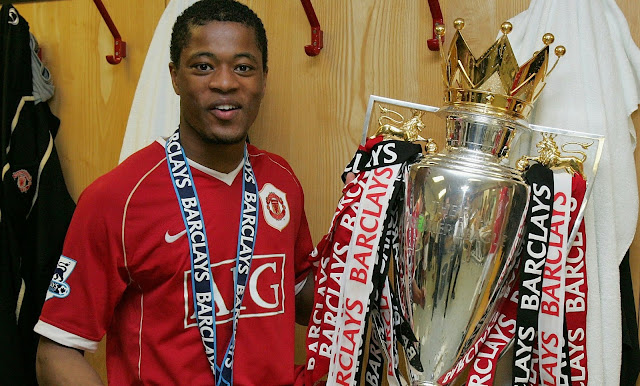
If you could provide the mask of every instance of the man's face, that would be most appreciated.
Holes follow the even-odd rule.
[[[266,73],[262,65],[262,55],[256,43],[253,29],[236,22],[223,22],[215,21],[202,26],[196,26],[191,29],[191,39],[181,52],[179,68],[170,63],[170,69],[174,90],[180,97],[181,119],[181,136],[184,141],[202,141],[207,144],[235,144],[244,141],[248,131],[257,116],[266,85]]]

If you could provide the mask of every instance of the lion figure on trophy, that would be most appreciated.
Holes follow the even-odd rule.
[[[420,132],[426,127],[421,118],[424,112],[419,110],[412,110],[412,117],[405,121],[404,117],[399,113],[380,105],[380,109],[382,114],[378,120],[379,126],[376,132],[371,138],[378,136],[383,136],[386,140],[391,139],[407,141],[411,142],[425,139],[420,136]],[[398,125],[397,126],[389,123],[384,123],[384,121],[390,121]],[[390,114],[396,115],[399,119],[394,119]]]
[[[520,170],[525,170],[529,165],[530,161],[536,161],[548,167],[553,168],[565,169],[568,173],[572,174],[577,173],[581,176],[586,179],[583,166],[587,156],[584,152],[577,150],[567,150],[566,145],[576,145],[580,147],[584,150],[588,149],[593,143],[581,143],[573,142],[564,144],[559,147],[555,141],[556,134],[542,133],[542,140],[535,145],[538,150],[539,156],[535,157],[527,156],[522,156],[517,162],[516,167]],[[560,152],[577,154],[580,156],[563,156]]]

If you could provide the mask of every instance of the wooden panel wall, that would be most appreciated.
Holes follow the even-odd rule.
[[[367,100],[373,94],[436,106],[440,105],[442,84],[439,74],[439,55],[427,49],[426,40],[431,37],[431,19],[427,1],[343,0],[313,0],[324,34],[325,47],[317,57],[307,57],[303,47],[310,42],[310,29],[300,1],[246,0],[263,19],[268,33],[270,54],[268,88],[261,113],[250,134],[253,142],[288,159],[305,188],[307,213],[314,241],[318,241],[325,232],[340,194],[340,173],[359,143]],[[63,0],[18,5],[18,10],[30,22],[31,28],[43,48],[44,59],[58,88],[50,106],[62,122],[56,142],[68,186],[74,198],[95,178],[116,166],[129,110],[141,68],[156,24],[169,0],[103,0],[127,45],[127,57],[120,65],[110,66],[103,56],[113,53],[113,41],[93,2]],[[481,53],[492,42],[502,21],[524,10],[530,3],[526,0],[449,0],[441,4],[447,27],[455,17],[464,17],[467,22],[466,37],[474,52]],[[617,0],[627,17],[636,43],[640,42],[640,6],[635,0]],[[640,239],[633,244],[632,253],[636,295],[640,278]],[[90,358],[104,376],[103,349]],[[428,134],[438,138],[442,122],[428,122]],[[298,347],[298,359],[304,354],[301,341]],[[634,123],[640,129],[640,120],[636,112]]]
[[[117,164],[129,110],[142,65],[156,25],[165,7],[165,0],[147,0],[143,1],[109,0],[103,1],[122,37],[127,42],[128,56],[119,64],[114,66],[107,63],[105,56],[114,54],[114,43],[109,30],[93,2],[88,0],[78,1],[64,0],[22,4],[17,6],[18,11],[26,18],[43,51],[43,60],[51,72],[56,89],[54,96],[50,103],[53,111],[61,120],[61,126],[56,142],[67,184],[75,200],[84,188],[99,176],[110,170]]]

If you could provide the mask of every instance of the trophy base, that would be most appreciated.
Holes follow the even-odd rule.
[[[413,381],[411,384],[411,386],[437,386],[440,384],[424,381]]]

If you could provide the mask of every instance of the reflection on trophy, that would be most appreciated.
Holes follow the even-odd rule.
[[[449,383],[460,373],[451,370],[457,368],[485,330],[490,327],[505,292],[510,284],[509,277],[517,263],[517,252],[529,199],[529,190],[513,160],[509,159],[510,150],[519,140],[528,138],[531,132],[526,120],[532,109],[532,104],[544,86],[549,59],[549,46],[554,40],[550,33],[543,36],[544,47],[522,66],[518,66],[507,36],[512,27],[509,22],[502,25],[503,34],[478,60],[473,56],[461,34],[465,22],[458,18],[454,24],[456,30],[447,56],[443,58],[443,75],[445,82],[445,107],[439,110],[446,122],[446,145],[443,153],[429,152],[418,162],[412,165],[405,176],[406,186],[402,255],[405,274],[397,278],[402,311],[412,327],[417,340],[421,369],[411,366],[412,385],[432,385]],[[554,49],[558,58],[564,54],[564,47]],[[438,35],[443,39],[444,27],[437,28]],[[521,164],[525,166],[527,159],[522,157]]]

